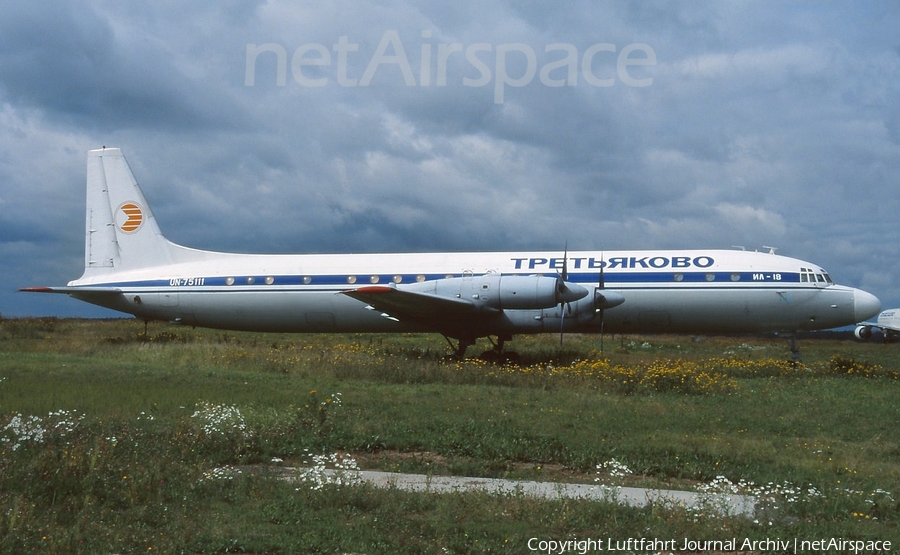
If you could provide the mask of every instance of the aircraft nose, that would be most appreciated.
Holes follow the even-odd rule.
[[[878,314],[881,310],[881,303],[879,299],[870,293],[857,289],[854,292],[854,315],[857,322],[866,320]]]

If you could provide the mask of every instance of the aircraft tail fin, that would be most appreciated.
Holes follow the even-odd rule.
[[[95,274],[103,274],[171,263],[180,247],[169,242],[163,235],[125,158],[119,148],[105,148],[89,151],[87,157],[87,190],[85,244],[85,273],[82,279]]]

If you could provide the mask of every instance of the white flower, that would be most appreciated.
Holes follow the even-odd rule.
[[[599,471],[604,471],[609,475],[613,477],[623,477],[633,473],[625,464],[620,462],[615,459],[610,460],[597,465],[596,468]],[[595,478],[595,482],[599,480]]]
[[[312,455],[310,463],[312,466],[301,469],[297,478],[314,490],[319,490],[329,484],[340,485],[354,485],[359,484],[361,480],[359,468],[356,461],[350,455],[345,454],[339,458],[337,452],[329,455]],[[326,472],[330,467],[333,472]]]
[[[229,466],[215,468],[209,471],[205,471],[201,477],[200,481],[227,480],[233,480],[236,475],[240,475],[242,473],[239,469]]]
[[[252,433],[248,428],[240,411],[236,406],[219,405],[203,402],[198,404],[198,409],[193,413],[191,417],[200,419],[203,423],[202,429],[205,434],[212,435],[226,436],[236,433],[245,437],[251,437]]]
[[[43,443],[47,437],[55,436],[63,437],[73,432],[83,418],[83,415],[79,415],[73,411],[51,411],[46,418],[35,416],[24,417],[21,413],[14,416],[0,431],[0,442],[7,443],[12,443],[11,449],[14,451],[27,442],[38,443]]]

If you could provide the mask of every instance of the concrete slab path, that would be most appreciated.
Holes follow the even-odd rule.
[[[689,508],[700,508],[724,514],[753,517],[755,509],[755,498],[751,496],[703,493],[684,491],[570,483],[546,482],[485,478],[434,476],[373,471],[352,471],[353,475],[363,482],[379,488],[394,488],[405,491],[444,493],[475,491],[499,494],[519,494],[548,499],[581,499],[616,502],[631,506],[643,506],[653,503]],[[349,475],[347,470],[323,470],[331,481],[342,478],[345,483]]]

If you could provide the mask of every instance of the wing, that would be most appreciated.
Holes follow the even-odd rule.
[[[439,329],[448,321],[471,320],[475,318],[498,314],[501,310],[476,305],[467,299],[440,296],[428,293],[402,290],[389,286],[370,286],[341,292],[343,294],[366,303],[371,308],[382,312],[383,316],[399,321],[411,321]]]
[[[855,325],[861,327],[869,327],[875,329],[889,330],[896,332],[900,332],[900,326],[897,326],[890,324],[875,322],[863,322]]]

